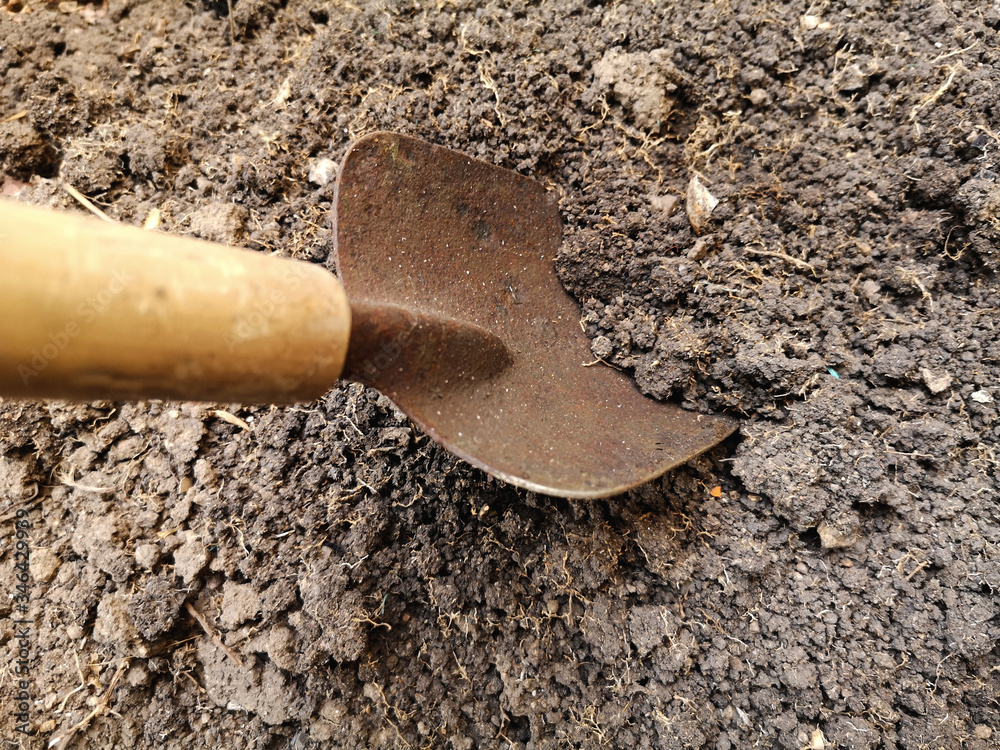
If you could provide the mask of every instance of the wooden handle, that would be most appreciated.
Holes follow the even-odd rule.
[[[26,398],[113,399],[133,400],[151,398],[253,403],[291,403],[317,399],[335,383],[343,366],[350,328],[350,309],[339,281],[330,272],[312,264],[126,226],[114,225],[87,217],[0,201],[0,397]]]

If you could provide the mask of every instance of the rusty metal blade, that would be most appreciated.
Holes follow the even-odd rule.
[[[553,265],[562,237],[556,200],[538,182],[453,151],[406,136],[378,132],[355,141],[345,158],[337,182],[335,243],[338,273],[351,301],[354,320],[345,376],[376,388],[395,402],[422,430],[461,458],[508,482],[538,492],[572,498],[604,497],[635,487],[692,458],[731,434],[737,423],[727,418],[695,414],[643,396],[627,376],[606,366],[591,366],[590,342],[579,327],[580,308],[559,284]]]

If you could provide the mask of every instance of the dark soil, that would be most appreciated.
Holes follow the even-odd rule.
[[[172,2],[57,3],[0,1],[0,184],[20,200],[82,211],[62,184],[77,188],[113,218],[332,265],[328,221],[331,169],[353,137],[379,128],[410,133],[537,177],[560,196],[566,235],[559,266],[601,358],[632,373],[647,394],[742,418],[741,431],[717,449],[644,488],[604,502],[563,501],[515,490],[445,454],[376,393],[345,384],[317,403],[288,409],[162,403],[0,404],[0,734],[6,746],[43,747],[60,736],[69,747],[372,748],[1000,748],[1000,421],[1000,168],[1000,15],[992,3],[923,1],[614,3],[292,2]],[[29,738],[17,733],[16,523],[26,519],[31,552]],[[693,176],[720,203],[686,201]]]

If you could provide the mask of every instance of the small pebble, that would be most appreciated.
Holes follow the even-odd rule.
[[[669,216],[673,212],[677,205],[679,198],[674,195],[669,194],[665,195],[659,195],[651,196],[649,200],[651,206]]]
[[[711,216],[719,201],[702,183],[697,175],[693,175],[689,183],[686,198],[686,207],[689,221],[695,233],[700,234],[708,226]]]
[[[307,178],[309,182],[318,186],[325,186],[335,178],[337,173],[338,167],[337,163],[328,158],[321,158],[311,162]]]

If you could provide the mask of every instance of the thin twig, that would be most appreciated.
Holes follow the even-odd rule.
[[[581,363],[583,367],[590,367],[594,366],[598,364],[602,364],[612,369],[622,372],[625,371],[621,368],[609,362],[602,358],[599,357],[594,360],[590,362]]]
[[[816,274],[814,266],[806,261],[801,260],[782,252],[747,249],[748,254],[780,258],[802,268],[808,269],[811,273]]]
[[[965,48],[957,50],[947,53],[943,53],[930,62],[931,66],[943,60],[954,56],[963,54],[973,49],[979,45],[979,39],[971,45]]]
[[[83,484],[76,481],[74,477],[76,471],[71,467],[69,470],[58,474],[57,477],[62,484],[84,492],[90,492],[98,494],[105,494],[114,491],[115,487],[103,487]]]
[[[79,731],[86,728],[92,720],[96,718],[108,709],[112,695],[117,685],[130,663],[130,658],[125,658],[119,666],[103,696],[92,711],[79,722],[68,730],[67,734],[52,738],[47,745],[48,750],[65,750]]]
[[[235,46],[236,38],[236,33],[235,24],[233,16],[233,5],[232,0],[227,0],[228,10],[228,15],[231,37],[231,44]]]
[[[67,193],[81,204],[85,208],[92,213],[105,221],[114,224],[118,223],[105,213],[75,188],[64,180],[61,184]]]
[[[200,612],[189,602],[185,603],[186,611],[195,619],[205,632],[226,654],[236,664],[241,668],[244,666],[242,661],[236,653],[226,645]]]
[[[945,82],[935,91],[926,97],[919,103],[912,108],[908,118],[912,121],[915,121],[918,113],[924,108],[940,99],[948,90],[955,79],[958,68],[953,67],[948,70],[950,74]],[[914,123],[918,126],[920,124]]]
[[[0,124],[4,124],[24,118],[28,115],[28,110],[22,110],[0,120]]]
[[[250,432],[252,427],[244,420],[227,411],[219,409],[217,409],[210,412],[217,417],[230,424],[238,427],[245,431]]]

